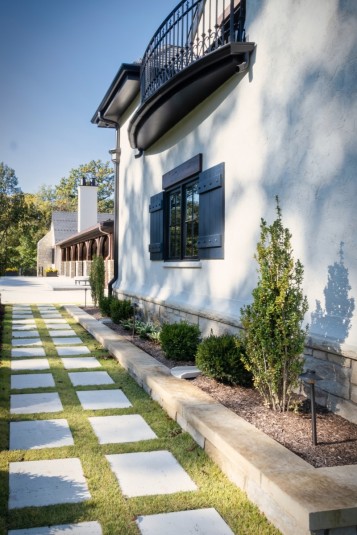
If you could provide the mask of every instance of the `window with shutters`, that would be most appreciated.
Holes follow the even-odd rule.
[[[163,191],[150,198],[150,240],[149,251],[151,260],[163,260],[170,261],[212,259],[224,259],[224,164],[222,163],[206,170],[202,171],[202,155],[198,155],[163,176]]]

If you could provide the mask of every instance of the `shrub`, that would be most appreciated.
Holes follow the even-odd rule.
[[[100,311],[104,316],[110,316],[110,309],[113,298],[109,296],[107,297],[103,295],[99,301],[99,305]]]
[[[299,260],[294,262],[291,243],[291,234],[288,229],[283,227],[278,197],[276,197],[278,218],[269,226],[262,218],[261,223],[261,234],[255,257],[259,264],[258,286],[253,290],[253,303],[241,309],[241,319],[245,332],[247,355],[245,365],[253,374],[255,386],[263,396],[266,404],[274,410],[281,411],[288,410],[291,393],[296,385],[303,366],[301,356],[307,330],[301,328],[304,316],[308,308],[307,300],[302,291],[303,267]]]
[[[198,347],[196,357],[196,364],[201,371],[206,375],[226,384],[248,386],[252,386],[252,375],[245,367],[241,357],[245,355],[245,344],[242,338],[229,334],[218,336],[212,335],[202,341]]]
[[[91,269],[89,277],[89,280],[91,288],[91,293],[94,305],[96,306],[104,296],[105,274],[104,260],[102,256],[97,256],[92,259]]]
[[[111,318],[114,323],[119,324],[121,320],[127,319],[133,315],[133,306],[129,300],[120,300],[113,298],[110,304],[110,314]]]
[[[46,268],[45,271],[45,273],[56,273],[57,275],[58,271],[58,270],[54,268],[48,267],[50,268]]]
[[[191,361],[195,359],[196,350],[199,343],[200,334],[199,327],[196,325],[189,324],[185,321],[180,323],[168,324],[163,324],[160,336],[161,347],[169,359],[186,361]]]

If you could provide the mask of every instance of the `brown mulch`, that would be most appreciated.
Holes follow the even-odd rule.
[[[255,389],[236,386],[228,386],[202,375],[192,381],[195,386],[208,393],[216,400],[296,454],[315,467],[327,467],[357,464],[357,425],[350,422],[320,406],[317,406],[317,446],[313,445],[311,439],[311,423],[310,402],[302,396],[295,396],[296,412],[277,413],[264,406],[262,399]],[[175,362],[166,358],[159,345],[149,340],[143,340],[138,335],[133,336],[120,326],[111,322],[106,325],[125,337],[133,343],[170,368],[174,366],[190,363]],[[97,308],[91,307],[84,310],[98,319],[102,318]]]

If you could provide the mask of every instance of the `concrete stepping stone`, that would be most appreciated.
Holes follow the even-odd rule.
[[[25,338],[23,339],[13,339],[12,342],[12,346],[18,347],[23,346],[43,346],[43,343],[40,338]]]
[[[56,345],[68,345],[83,344],[83,341],[77,336],[71,336],[69,337],[56,337],[52,338],[52,342]]]
[[[27,338],[25,337],[31,338],[35,337],[39,338],[39,334],[38,330],[20,330],[18,331],[16,330],[12,332],[12,338]]]
[[[139,516],[136,522],[142,535],[221,535],[235,535],[219,514],[214,508],[208,508],[206,509],[201,509],[143,516]]]
[[[77,337],[77,333],[72,329],[68,325],[68,329],[59,330],[49,330],[49,334],[54,340],[54,337]],[[70,340],[73,340],[73,338],[70,338]],[[56,342],[59,344],[60,346],[60,342]]]
[[[201,371],[195,366],[176,366],[171,369],[171,375],[172,375],[177,378],[182,379],[192,379],[197,377],[201,375]]]
[[[71,382],[73,386],[89,386],[110,384],[114,384],[113,380],[107,372],[101,371],[93,372],[73,372],[68,374]]]
[[[29,421],[17,422],[10,422],[10,450],[26,450],[61,447],[74,445],[73,438],[67,420],[63,419],[52,419],[50,420]]]
[[[9,501],[9,509],[28,507],[34,506],[36,507],[66,503],[77,503],[87,500],[91,498],[81,465],[80,460],[76,458],[70,458],[68,459],[61,459],[34,461],[12,462],[9,466],[9,486],[10,490]]]
[[[100,444],[126,443],[133,442],[137,442],[143,440],[149,440],[158,438],[157,436],[150,427],[140,415],[116,415],[114,416],[108,416],[88,417],[89,421],[97,437]]]
[[[15,375],[11,375],[11,390],[27,389],[38,388],[46,388],[55,387],[55,384],[53,376],[50,372],[45,374],[29,374]]]
[[[123,493],[127,497],[162,494],[170,494],[185,491],[192,491],[197,490],[197,486],[169,451],[155,451],[151,452],[105,455],[117,479]]]
[[[13,311],[16,310],[31,310],[31,305],[22,304],[24,305],[19,304],[17,305],[13,305],[12,309]]]
[[[45,393],[23,394],[14,394],[10,395],[10,414],[26,414],[45,413],[60,412],[64,410],[58,393],[54,392],[55,393]]]
[[[55,318],[43,318],[43,319],[46,324],[50,323],[51,324],[60,324],[60,323],[64,324],[68,324],[67,320],[63,318],[59,319]]]
[[[30,357],[43,357],[45,356],[45,352],[44,348],[38,347],[26,347],[28,348],[11,349],[11,358]]]
[[[72,330],[71,326],[67,323],[46,323],[46,328],[49,330],[65,330],[70,331]]]
[[[64,368],[68,370],[73,369],[86,369],[102,367],[100,363],[95,357],[72,357],[70,358],[61,358]]]
[[[82,406],[83,410],[91,410],[114,409],[122,409],[131,407],[132,405],[128,399],[123,392],[119,389],[115,389],[111,390],[100,390],[80,391],[76,392]]]
[[[49,361],[45,358],[39,358],[37,359],[33,358],[28,359],[21,359],[15,360],[11,362],[11,370],[14,371],[41,370],[45,370],[50,369]]]
[[[69,524],[63,525],[49,526],[34,528],[27,529],[13,530],[8,531],[8,535],[102,535],[102,531],[100,523],[91,521],[93,522],[84,522],[76,524]]]
[[[34,318],[28,318],[26,319],[13,319],[12,321],[13,325],[20,325],[31,324],[35,324],[36,322]]]
[[[37,328],[36,324],[35,323],[23,324],[13,324],[12,327],[13,332],[31,331]]]
[[[34,317],[31,310],[27,311],[23,311],[13,312],[12,314],[12,318],[15,319],[27,319],[32,318]]]
[[[42,312],[41,314],[41,318],[44,319],[62,319],[63,317],[60,313],[56,313],[48,312],[50,313]]]
[[[56,346],[55,348],[59,356],[74,356],[88,354],[91,352],[87,346],[80,346],[60,347]]]

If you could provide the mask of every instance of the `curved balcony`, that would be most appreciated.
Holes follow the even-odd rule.
[[[250,53],[254,48],[254,43],[245,43],[245,0],[182,0],[163,22],[151,40],[142,60],[140,79],[141,104],[129,124],[129,138],[132,147],[144,151],[150,146],[230,77],[237,72],[247,68]]]

